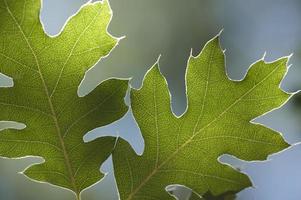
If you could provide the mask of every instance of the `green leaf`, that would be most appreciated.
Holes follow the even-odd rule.
[[[206,44],[199,56],[190,58],[186,75],[186,82],[188,107],[184,114],[178,117],[173,114],[170,103],[170,96],[165,79],[159,72],[158,66],[154,66],[145,77],[142,88],[131,92],[131,103],[134,116],[144,137],[145,147],[144,153],[140,156],[135,153],[126,141],[119,139],[113,154],[114,169],[121,200],[140,199],[172,199],[165,190],[166,186],[176,184],[185,185],[201,195],[209,191],[215,196],[231,191],[237,192],[251,185],[249,177],[218,161],[219,155],[230,154],[244,160],[265,160],[269,154],[281,151],[289,146],[278,133],[259,124],[249,122],[254,118],[267,112],[283,104],[290,96],[278,87],[286,71],[288,58],[283,58],[271,63],[267,63],[261,60],[252,65],[243,81],[229,80],[225,72],[224,54],[219,45],[218,36]]]
[[[213,196],[210,192],[207,192],[207,193],[203,195],[203,199],[206,200],[234,200],[236,199],[236,195],[234,193],[230,192],[225,193],[217,196]],[[194,199],[189,199],[192,200]]]
[[[106,125],[122,117],[128,109],[124,102],[124,98],[127,88],[128,80],[111,79],[98,86],[93,92],[84,97],[78,97],[77,93],[78,87],[87,69],[94,65],[100,58],[108,54],[118,41],[107,33],[107,27],[111,17],[111,11],[107,1],[87,4],[74,16],[70,19],[64,29],[58,36],[52,37],[46,35],[39,19],[40,5],[40,0],[0,0],[0,72],[12,77],[14,81],[13,88],[0,88],[0,121],[14,121],[26,124],[26,128],[22,130],[6,129],[0,133],[0,157],[16,158],[28,156],[38,156],[43,158],[45,162],[31,166],[23,173],[33,180],[46,182],[72,190],[79,197],[80,192],[98,181],[104,176],[99,170],[100,164],[105,161],[110,154],[116,141],[115,137],[103,137],[89,143],[84,143],[83,135],[97,127]]]

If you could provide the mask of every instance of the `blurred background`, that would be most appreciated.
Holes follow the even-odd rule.
[[[131,83],[133,87],[139,87],[144,74],[156,61],[161,54],[160,69],[167,78],[173,99],[172,107],[174,112],[179,115],[185,110],[186,104],[184,80],[184,76],[187,60],[191,51],[196,56],[207,41],[216,35],[223,29],[221,40],[222,47],[226,50],[227,68],[228,76],[232,79],[241,79],[250,65],[266,53],[265,60],[269,61],[295,53],[290,60],[291,67],[281,85],[282,89],[289,92],[294,92],[301,89],[301,28],[300,24],[301,14],[301,0],[255,0],[251,1],[233,0],[224,1],[216,0],[125,0],[109,0],[114,15],[108,30],[113,36],[118,37],[126,36],[113,51],[110,56],[102,60],[92,69],[88,71],[80,89],[80,94],[86,94],[92,90],[102,81],[111,77],[132,78]],[[239,193],[237,199],[242,200],[297,200],[301,199],[301,144],[297,144],[301,141],[301,95],[297,95],[282,107],[255,120],[282,133],[287,142],[295,145],[286,151],[270,156],[267,162],[243,162],[229,156],[223,156],[222,161],[229,163],[250,176],[255,186]],[[33,182],[27,179],[19,172],[35,162],[41,162],[36,157],[16,160],[0,159],[0,200],[74,200],[73,195],[69,192],[53,186]],[[88,1],[82,0],[43,0],[43,7],[41,11],[41,18],[46,32],[50,35],[55,35],[59,33],[70,16],[77,12],[80,7]],[[125,117],[110,126],[99,128],[88,133],[85,137],[86,142],[102,135],[120,135],[129,141],[138,153],[143,153],[143,140],[130,111]],[[118,200],[118,195],[112,171],[110,158],[100,169],[108,174],[104,180],[83,192],[83,200]],[[1,76],[0,82],[2,86],[12,83],[9,78]],[[189,199],[190,193],[186,190],[182,194],[184,200]]]

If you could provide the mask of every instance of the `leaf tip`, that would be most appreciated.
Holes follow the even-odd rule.
[[[191,58],[197,58],[201,56],[204,52],[205,51],[211,49],[217,49],[222,53],[224,54],[225,50],[222,49],[220,43],[220,38],[223,31],[223,28],[218,34],[206,43],[202,49],[202,50],[197,56],[193,56],[192,53],[193,50],[191,48],[190,57]]]

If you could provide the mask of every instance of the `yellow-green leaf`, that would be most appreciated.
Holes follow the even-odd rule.
[[[237,171],[231,167],[218,161],[219,155],[230,154],[244,160],[265,160],[268,155],[285,149],[289,146],[283,139],[280,134],[264,126],[249,121],[283,104],[290,96],[278,87],[286,71],[288,58],[283,58],[271,63],[260,60],[252,65],[243,81],[228,80],[225,69],[224,53],[220,47],[218,37],[208,42],[198,57],[190,57],[186,74],[186,83],[188,107],[183,115],[176,117],[171,110],[170,96],[166,82],[157,65],[150,70],[144,79],[142,89],[131,91],[131,104],[134,116],[144,137],[145,147],[143,155],[138,155],[134,152],[126,141],[120,138],[113,153],[114,169],[121,200],[173,199],[165,190],[166,186],[175,184],[184,185],[190,188],[200,195],[210,192],[214,197],[227,192],[237,192],[252,185],[249,178],[244,174]]]
[[[0,132],[0,157],[17,158],[27,156],[38,156],[43,158],[45,162],[31,166],[23,173],[33,180],[46,182],[72,190],[78,197],[82,190],[99,181],[103,176],[99,169],[101,163],[105,161],[112,151],[116,139],[112,137],[103,137],[89,143],[84,143],[83,136],[89,131],[100,126],[106,125],[122,117],[128,109],[124,102],[124,98],[127,88],[127,81],[115,79],[107,80],[86,97],[78,97],[77,90],[86,70],[92,66],[102,57],[107,55],[116,44],[117,40],[107,33],[107,27],[111,17],[111,11],[107,1],[87,4],[74,16],[68,22],[61,33],[54,37],[46,36],[39,18],[40,10],[40,0],[0,0],[0,72],[13,78],[14,86],[10,88],[0,88],[0,121],[15,121],[25,124],[26,128],[21,130],[7,129]]]

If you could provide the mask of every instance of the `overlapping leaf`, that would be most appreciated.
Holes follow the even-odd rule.
[[[192,189],[199,194],[211,193],[214,197],[227,192],[237,192],[251,185],[249,177],[218,161],[219,156],[223,154],[230,154],[245,160],[264,160],[268,155],[285,149],[288,145],[278,133],[259,124],[250,123],[251,120],[281,105],[289,98],[289,94],[280,90],[279,85],[287,69],[287,58],[283,58],[271,63],[267,63],[261,60],[252,65],[243,81],[232,81],[226,76],[225,69],[224,55],[219,45],[218,36],[207,43],[200,55],[190,58],[186,75],[187,98],[188,104],[186,112],[181,117],[176,117],[171,110],[169,91],[165,80],[159,71],[158,66],[154,66],[145,77],[142,89],[131,91],[131,103],[134,115],[145,141],[145,149],[143,155],[136,155],[128,143],[122,139],[119,140],[113,153],[114,169],[121,200],[139,200],[156,199],[165,200],[173,198],[165,190],[166,186],[174,184],[184,185]]]
[[[26,128],[22,130],[8,129],[0,132],[0,157],[16,158],[30,155],[39,156],[45,159],[44,163],[32,166],[24,172],[26,176],[38,181],[46,182],[72,190],[78,197],[81,191],[100,180],[104,176],[99,171],[99,166],[110,155],[115,143],[115,137],[105,137],[86,144],[83,140],[83,135],[94,128],[108,124],[122,117],[127,110],[124,99],[127,88],[127,81],[114,79],[108,80],[101,84],[91,93],[84,97],[78,97],[77,90],[86,70],[92,66],[102,57],[108,54],[116,44],[116,40],[107,33],[107,27],[111,17],[111,11],[107,1],[87,4],[74,16],[70,19],[62,32],[57,37],[50,37],[46,35],[39,20],[40,6],[40,0],[0,0],[0,72],[12,77],[14,81],[14,88],[0,88],[0,121],[17,121],[25,124]]]

